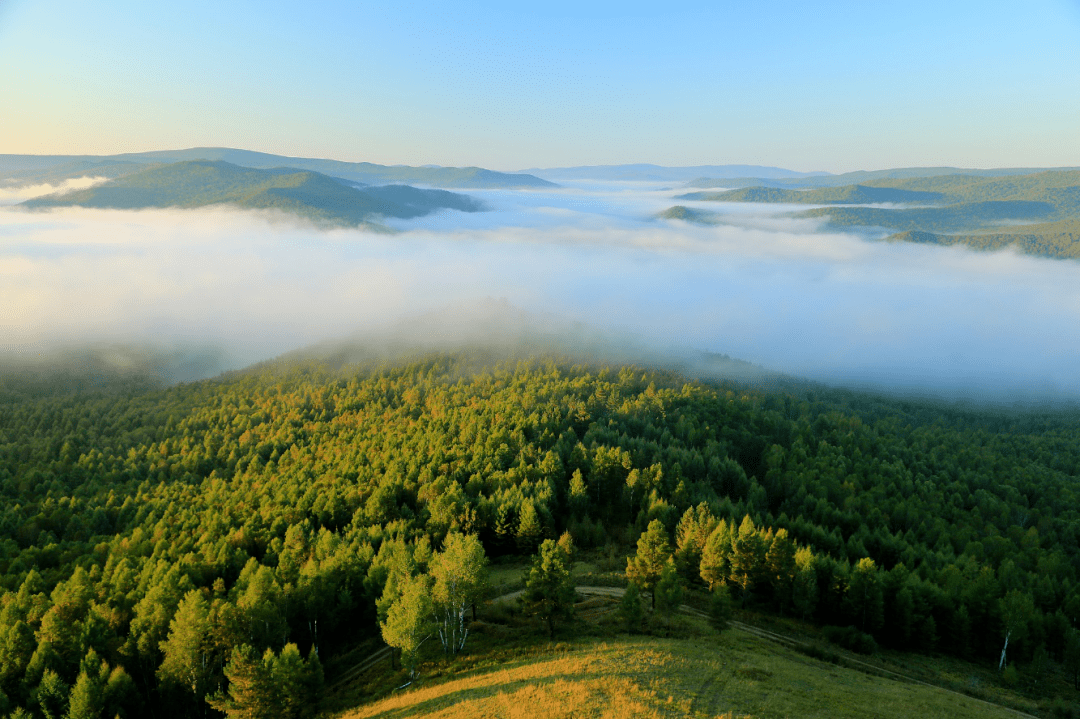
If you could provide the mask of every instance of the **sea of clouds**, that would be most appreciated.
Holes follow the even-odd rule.
[[[30,357],[89,342],[213,348],[220,361],[197,372],[206,374],[247,365],[300,347],[341,337],[374,336],[423,315],[445,318],[418,331],[417,341],[436,346],[483,327],[485,303],[497,302],[546,319],[632,338],[639,346],[724,353],[770,369],[827,382],[998,401],[1080,398],[1080,332],[1080,263],[1015,254],[882,242],[870,236],[821,232],[819,221],[786,217],[791,207],[674,201],[681,189],[647,184],[583,182],[550,191],[472,191],[492,209],[483,213],[447,212],[393,224],[396,235],[354,230],[322,231],[280,215],[242,212],[229,209],[129,211],[67,209],[32,213],[13,206],[0,208],[0,354]],[[722,212],[722,225],[705,227],[653,217],[675,203]]]

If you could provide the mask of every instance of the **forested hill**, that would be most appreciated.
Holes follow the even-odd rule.
[[[995,175],[975,174],[881,177],[846,186],[805,189],[788,189],[762,185],[718,192],[702,191],[677,195],[675,199],[720,202],[788,203],[828,205],[795,213],[798,217],[823,218],[829,228],[861,228],[875,231],[892,230],[891,240],[948,245],[961,244],[980,249],[996,249],[1013,246],[1026,253],[1057,257],[1080,258],[1080,170],[1065,170],[1020,174]]]
[[[246,168],[220,161],[187,161],[150,167],[87,189],[28,200],[21,204],[29,208],[72,206],[127,209],[178,207],[189,208],[226,204],[246,209],[276,209],[321,223],[348,226],[367,224],[384,217],[409,218],[424,215],[438,209],[447,208],[470,212],[483,210],[483,205],[472,197],[443,190],[419,189],[402,185],[357,188],[340,180],[319,173],[288,168],[261,170]]]
[[[364,184],[378,185],[395,184],[417,184],[445,188],[522,188],[555,187],[553,183],[528,174],[503,173],[476,167],[413,167],[401,165],[388,166],[365,162],[349,162],[326,159],[291,157],[239,149],[210,147],[101,156],[66,156],[0,155],[0,185],[57,184],[65,180],[85,176],[114,178],[137,171],[149,165],[201,160],[226,162],[253,169],[296,168]]]
[[[1007,633],[1011,661],[1072,656],[1080,613],[1080,496],[1080,422],[1074,416],[964,412],[852,393],[766,393],[634,367],[595,367],[540,360],[484,366],[466,354],[374,367],[274,363],[220,378],[155,390],[134,384],[47,394],[7,377],[0,408],[0,713],[23,707],[40,716],[60,716],[68,706],[96,706],[103,716],[192,716],[243,667],[261,666],[293,695],[287,715],[297,717],[317,693],[320,663],[345,646],[378,633],[376,605],[406,555],[423,566],[457,532],[476,535],[488,555],[531,554],[541,540],[568,530],[583,548],[609,544],[626,553],[653,519],[671,538],[687,583],[732,583],[752,605],[775,606],[825,624],[858,627],[889,647],[948,652],[995,664]],[[771,568],[784,545],[800,554],[776,574]]]

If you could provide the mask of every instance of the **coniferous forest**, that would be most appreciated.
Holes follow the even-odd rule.
[[[334,366],[317,362],[270,363],[220,378],[162,388],[140,380],[41,382],[10,374],[0,389],[0,717],[264,716],[251,707],[271,700],[275,716],[307,716],[319,705],[325,659],[366,638],[385,637],[400,649],[407,670],[418,623],[431,622],[448,655],[466,645],[470,606],[483,597],[483,564],[501,556],[535,557],[529,587],[553,636],[565,600],[564,558],[576,549],[614,547],[629,558],[627,576],[644,602],[678,602],[679,586],[718,593],[738,603],[832,627],[850,644],[949,654],[996,667],[1007,639],[1007,663],[1056,662],[1080,676],[1080,496],[1080,419],[1066,411],[978,409],[806,386],[765,390],[728,382],[691,380],[672,372],[544,359],[490,362],[464,352],[390,364]]]

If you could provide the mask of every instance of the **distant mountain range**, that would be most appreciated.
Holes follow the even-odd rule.
[[[841,174],[811,173],[797,177],[771,177],[744,172],[739,176],[729,174],[703,173],[686,183],[688,187],[705,188],[723,188],[732,189],[746,187],[803,188],[826,187],[836,187],[874,182],[882,180],[898,180],[959,175],[984,178],[1031,174],[1052,171],[1066,171],[1080,169],[1071,167],[1053,168],[1017,168],[969,169],[950,167],[926,167],[922,168],[900,168],[871,171],[855,171]]]
[[[715,178],[736,178],[749,177],[773,179],[794,179],[821,176],[829,173],[817,172],[804,173],[781,168],[751,165],[709,165],[678,167],[667,167],[649,164],[625,164],[552,168],[532,168],[521,172],[555,181],[582,180],[683,182],[702,177]]]
[[[153,165],[84,190],[35,198],[21,204],[29,208],[72,206],[124,209],[162,208],[170,207],[189,208],[226,204],[246,209],[276,209],[303,217],[319,224],[335,226],[368,226],[381,228],[377,220],[384,218],[412,218],[445,208],[471,212],[484,210],[483,204],[469,196],[438,189],[420,189],[403,185],[367,186],[357,187],[344,180],[315,172],[293,168],[255,169],[220,161],[195,160]]]
[[[478,168],[387,166],[364,162],[358,163],[312,158],[299,158],[228,148],[193,148],[184,150],[131,153],[104,156],[86,155],[0,155],[0,185],[56,184],[67,179],[88,176],[119,177],[136,172],[148,165],[198,160],[221,161],[242,167],[264,169],[287,167],[310,171],[367,185],[414,184],[445,188],[507,189],[553,187],[554,183],[526,174],[504,173]]]
[[[941,201],[944,195],[938,192],[915,191],[888,187],[878,187],[859,185],[849,185],[841,187],[833,187],[798,190],[756,186],[718,192],[694,192],[677,195],[675,199],[706,201],[784,203],[807,204],[859,204],[882,203],[933,203]]]

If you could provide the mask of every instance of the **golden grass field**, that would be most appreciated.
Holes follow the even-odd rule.
[[[433,717],[450,718],[718,717],[773,717],[868,718],[948,717],[954,719],[1026,716],[943,689],[877,677],[815,659],[742,632],[732,630],[687,640],[623,635],[613,639],[584,639],[550,645],[525,657],[483,662],[486,666],[430,679],[376,702],[338,715],[340,719]]]

